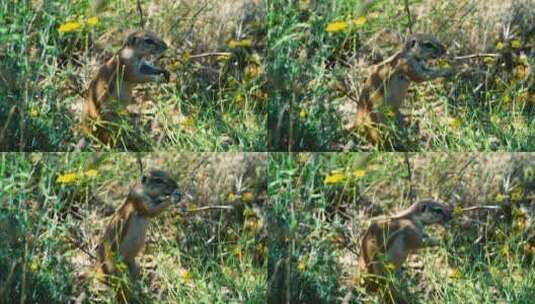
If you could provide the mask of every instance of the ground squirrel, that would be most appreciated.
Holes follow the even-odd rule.
[[[451,75],[451,70],[435,69],[428,66],[426,62],[432,59],[436,59],[446,54],[446,49],[437,39],[428,34],[416,34],[411,36],[400,51],[381,63],[372,67],[371,72],[364,85],[359,97],[355,122],[355,127],[372,143],[376,144],[381,141],[378,126],[385,124],[387,116],[392,115],[401,123],[401,115],[399,111],[411,82],[419,82],[428,81],[440,77],[445,77]]]
[[[441,203],[431,200],[424,200],[413,204],[407,209],[393,216],[374,220],[362,238],[359,263],[359,267],[362,271],[372,275],[372,284],[367,285],[372,289],[376,288],[378,280],[385,277],[390,272],[394,272],[398,270],[407,258],[409,254],[420,248],[437,245],[438,241],[427,236],[424,230],[424,226],[435,224],[443,224],[452,219],[452,213],[449,207]]]
[[[166,43],[156,36],[154,33],[146,31],[137,31],[128,35],[121,49],[110,59],[103,65],[99,69],[96,75],[92,80],[86,93],[84,103],[82,117],[82,129],[87,132],[93,133],[93,126],[97,129],[98,125],[92,125],[90,122],[114,122],[118,116],[118,106],[125,106],[133,101],[132,90],[136,84],[155,81],[159,80],[163,76],[168,82],[170,74],[167,70],[157,67],[144,59],[150,56],[157,56],[164,52],[167,48]],[[99,132],[96,132],[97,138],[106,143],[109,139],[104,129]]]
[[[181,194],[178,188],[178,184],[167,172],[158,170],[152,170],[146,175],[142,177],[142,181],[134,186],[129,193],[125,202],[113,216],[96,250],[99,268],[106,274],[116,274],[116,269],[117,257],[127,265],[129,273],[133,278],[137,278],[139,274],[139,269],[135,261],[135,258],[144,246],[146,231],[148,224],[149,218],[157,216],[173,203],[178,203],[181,199]]]

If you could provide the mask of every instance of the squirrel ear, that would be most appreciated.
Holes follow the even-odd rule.
[[[415,37],[411,36],[405,43],[404,48],[405,51],[407,51],[415,47],[417,43],[417,39]]]
[[[129,45],[130,46],[134,44],[135,44],[137,37],[133,34],[132,34],[128,36],[125,42],[125,45]]]
[[[426,211],[427,205],[426,204],[422,204],[420,207],[421,212],[422,212]]]

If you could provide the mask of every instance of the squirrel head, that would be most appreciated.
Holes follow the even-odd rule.
[[[440,224],[444,224],[452,219],[452,211],[450,207],[443,203],[431,200],[423,200],[413,204],[409,209],[414,213],[414,217],[418,220],[425,225]]]
[[[145,31],[136,31],[129,34],[125,40],[122,48],[130,48],[137,56],[142,57],[150,55],[158,55],[164,52],[168,47],[166,43],[161,39],[156,36],[153,32]]]
[[[413,34],[407,41],[404,46],[403,51],[406,54],[411,55],[418,60],[422,60],[423,61],[431,59],[436,59],[446,54],[446,48],[433,36],[429,34]]]
[[[178,184],[172,176],[168,173],[164,171],[160,170],[151,170],[149,173],[143,176],[141,181],[143,188],[144,193],[155,200],[155,201],[160,202],[170,197],[173,201],[173,202],[177,203],[181,200],[182,196]]]

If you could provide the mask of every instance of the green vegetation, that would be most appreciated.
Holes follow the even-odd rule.
[[[0,153],[0,303],[67,303],[78,299],[84,303],[115,303],[115,291],[100,282],[93,266],[95,261],[91,256],[112,214],[124,201],[129,189],[140,178],[135,155],[116,153],[98,155],[85,153],[59,154],[32,154]],[[267,253],[263,223],[259,207],[263,205],[266,195],[265,167],[267,158],[262,154],[171,154],[162,153],[143,156],[145,170],[163,167],[177,178],[184,197],[181,203],[153,220],[148,232],[146,248],[138,259],[142,269],[142,280],[133,287],[139,290],[131,302],[156,303],[265,303],[266,283],[265,257]],[[232,209],[216,209],[194,212],[187,210],[214,205],[226,205]]]
[[[87,150],[183,151],[266,151],[266,102],[264,66],[265,7],[258,1],[227,1],[213,0],[193,2],[157,1],[142,1],[147,29],[154,31],[168,42],[169,48],[159,63],[172,72],[170,83],[142,85],[135,91],[136,104],[130,108],[117,124],[115,147],[107,147],[96,141],[90,141]],[[139,17],[135,1],[109,1],[97,14],[91,7],[92,0],[74,1],[3,1],[0,5],[0,115],[0,151],[72,151],[82,137],[78,127],[82,106],[82,95],[98,67],[119,49],[127,30],[139,29]],[[221,56],[207,54],[222,51]]]
[[[440,62],[457,70],[453,78],[412,85],[401,112],[409,119],[405,127],[390,124],[383,133],[387,150],[422,151],[530,151],[534,149],[535,129],[534,120],[535,92],[533,66],[535,7],[528,1],[461,1],[409,1],[414,32],[431,32],[447,47],[450,54],[456,56],[484,53],[494,54],[498,57],[478,57]],[[347,125],[353,122],[359,93],[368,74],[367,67],[380,62],[396,52],[409,34],[409,23],[403,1],[378,0],[374,1],[341,0],[325,1],[291,0],[270,1],[268,9],[268,43],[267,68],[272,82],[271,95],[268,111],[269,144],[272,151],[313,151],[376,150]],[[506,25],[510,30],[504,34]],[[365,2],[373,4],[366,7]]]
[[[294,303],[383,303],[377,295],[365,291],[361,284],[362,274],[357,270],[358,244],[372,217],[393,213],[410,205],[412,200],[430,198],[441,200],[453,206],[455,218],[446,228],[429,229],[428,233],[442,240],[438,247],[422,250],[408,260],[400,277],[395,279],[407,292],[406,299],[408,303],[530,303],[535,296],[535,223],[535,206],[532,201],[535,194],[535,173],[532,165],[535,159],[533,154],[469,153],[416,153],[408,155],[408,167],[404,154],[372,153],[275,154],[270,157],[268,193],[270,197],[269,224],[269,256],[268,269],[271,276],[268,296],[275,304],[287,300]],[[463,207],[495,204],[499,209],[481,209],[463,212]]]

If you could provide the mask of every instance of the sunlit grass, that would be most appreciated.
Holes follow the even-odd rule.
[[[267,256],[266,244],[263,239],[265,224],[258,211],[250,206],[264,197],[267,189],[262,189],[262,176],[245,172],[245,163],[251,166],[253,172],[262,172],[265,165],[260,154],[244,156],[247,161],[227,169],[219,162],[223,158],[236,163],[241,159],[239,154],[164,153],[152,154],[112,153],[99,154],[85,153],[41,154],[5,153],[0,155],[0,272],[2,276],[0,283],[0,301],[4,303],[63,303],[84,293],[93,301],[113,304],[116,291],[127,288],[135,288],[135,298],[143,302],[206,303],[227,303],[232,302],[265,303],[267,275],[264,261]],[[113,211],[123,203],[129,190],[140,178],[136,158],[140,155],[149,169],[160,168],[167,170],[179,180],[181,190],[193,197],[150,222],[145,250],[138,258],[143,274],[137,285],[132,285],[126,274],[113,279],[108,287],[103,284],[105,276],[93,267],[96,262],[91,256]],[[218,191],[222,192],[234,193],[235,199],[228,204],[236,210],[220,210],[185,213],[181,211],[211,204],[220,205],[227,201]],[[192,193],[192,179],[200,193]],[[117,260],[119,268],[126,268],[123,262]],[[236,184],[238,173],[243,184]]]
[[[161,4],[159,15],[150,18],[152,26],[147,29],[155,31],[171,43],[162,62],[163,67],[172,70],[172,82],[137,86],[134,96],[137,106],[143,108],[142,114],[125,112],[120,121],[115,122],[119,127],[112,131],[113,143],[107,146],[88,136],[85,150],[127,150],[150,151],[166,150],[183,151],[266,151],[266,109],[264,61],[262,48],[263,38],[258,30],[263,24],[262,7],[251,7],[249,21],[241,24],[240,36],[233,34],[232,24],[225,24],[226,40],[201,41],[191,34],[203,31],[203,26],[213,26],[206,23],[220,3],[207,5],[193,20],[189,15],[202,8],[201,4],[175,6],[172,0]],[[126,20],[138,18],[135,6],[122,1],[109,3],[98,16],[92,9],[89,1],[42,3],[38,1],[15,2],[9,1],[0,5],[8,25],[0,37],[2,61],[0,71],[7,76],[0,81],[0,96],[3,101],[0,105],[1,150],[73,151],[84,135],[78,131],[84,91],[99,66],[120,48],[125,31],[133,28],[131,24],[125,24]],[[224,55],[193,58],[199,53],[218,51]],[[180,26],[172,28],[161,23],[176,22],[178,14]],[[174,21],[166,10],[172,6],[174,10]],[[143,6],[146,11],[150,5],[147,0]]]
[[[429,234],[442,240],[439,246],[421,250],[406,262],[401,275],[396,275],[389,279],[393,285],[401,286],[405,299],[410,303],[493,303],[500,302],[529,303],[534,295],[535,277],[532,268],[534,264],[533,225],[527,227],[526,220],[533,217],[533,211],[528,215],[520,204],[529,204],[529,196],[535,193],[533,175],[524,175],[532,170],[525,166],[534,160],[534,155],[511,155],[499,153],[413,153],[408,155],[412,173],[409,179],[404,153],[307,153],[281,154],[275,153],[270,156],[269,168],[270,186],[268,191],[272,204],[270,208],[270,265],[280,264],[284,274],[274,277],[274,281],[281,280],[281,287],[273,283],[270,292],[272,299],[280,299],[279,294],[290,295],[290,302],[309,303],[332,303],[344,298],[349,303],[385,303],[377,293],[366,292],[362,283],[363,274],[357,270],[360,240],[371,219],[379,216],[392,214],[411,204],[411,194],[418,200],[431,197],[455,205],[455,219],[445,228],[427,229]],[[463,206],[512,204],[512,221],[508,223],[500,210],[464,213]],[[504,192],[503,168],[499,162],[509,168],[522,168],[514,174],[515,183],[510,191]],[[449,199],[452,192],[456,198]]]
[[[449,79],[412,85],[401,112],[408,118],[405,126],[387,125],[382,132],[385,143],[381,146],[371,146],[365,137],[347,126],[354,116],[349,114],[348,108],[355,110],[359,92],[369,72],[366,68],[387,58],[400,49],[400,45],[409,34],[407,16],[402,2],[376,1],[364,11],[359,1],[339,0],[321,3],[281,1],[272,3],[268,16],[269,37],[268,68],[274,78],[271,101],[269,105],[269,133],[270,149],[277,151],[325,151],[356,150],[461,151],[532,151],[535,126],[531,118],[535,107],[533,90],[530,85],[534,77],[529,68],[531,60],[524,55],[534,48],[533,38],[526,38],[525,28],[516,27],[510,38],[504,39],[481,7],[484,1],[475,1],[473,10],[465,11],[464,2],[447,1],[436,7],[417,1],[409,1],[411,10],[425,15],[413,16],[413,32],[432,32],[446,45],[452,56],[480,53],[496,54],[500,57],[484,57],[461,61],[445,60],[438,62],[439,67],[458,69],[456,75]],[[462,24],[462,30],[443,26],[447,19],[448,24]],[[527,10],[520,8],[503,13],[504,17]],[[487,39],[479,39],[483,34]]]

